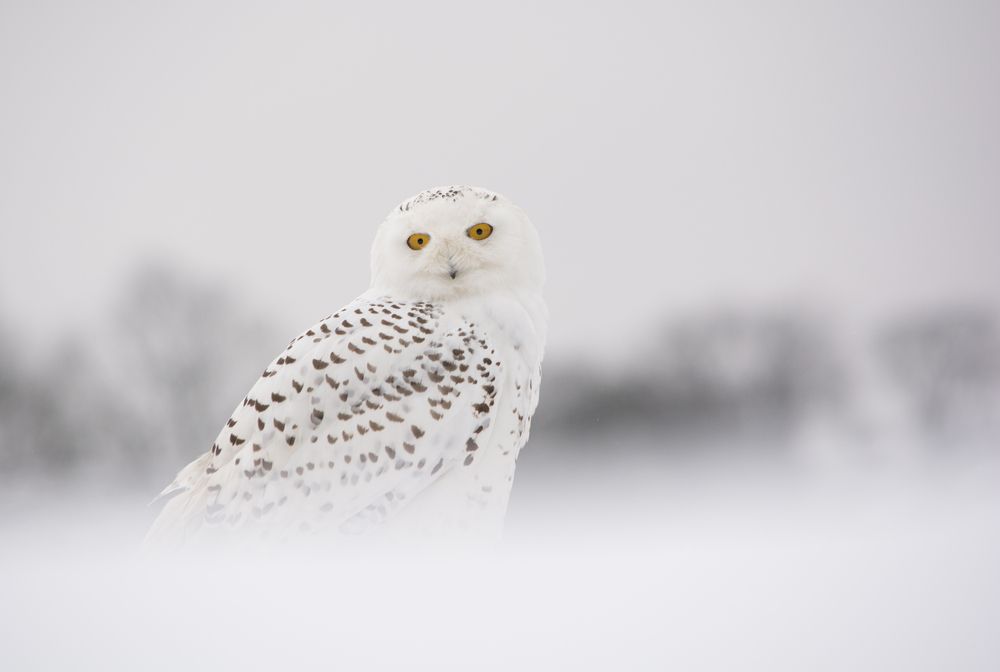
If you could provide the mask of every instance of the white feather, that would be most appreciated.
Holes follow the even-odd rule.
[[[267,369],[234,412],[209,452],[185,467],[163,494],[174,494],[149,533],[150,543],[171,545],[196,539],[257,536],[286,538],[302,534],[403,529],[406,533],[499,532],[510,491],[516,456],[525,441],[537,401],[545,327],[540,248],[533,227],[521,211],[493,193],[464,187],[428,191],[397,208],[380,227],[373,250],[373,286],[367,293],[297,337]],[[487,240],[472,240],[466,228],[485,220],[495,228]],[[416,231],[429,236],[431,243],[419,251],[408,248],[405,239]]]

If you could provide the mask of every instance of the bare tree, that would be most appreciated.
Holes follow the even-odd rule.
[[[206,450],[227,416],[282,344],[263,323],[248,316],[228,293],[194,282],[164,267],[152,266],[135,273],[110,317],[97,332],[67,332],[67,340],[35,367],[22,367],[13,346],[0,347],[2,372],[0,376],[0,468],[6,474],[124,480],[140,487],[164,482],[187,460]]]
[[[903,318],[886,329],[878,339],[877,352],[883,368],[900,394],[914,422],[930,436],[980,430],[996,422],[998,394],[1000,390],[1000,339],[995,316],[986,309],[951,307],[926,311]]]
[[[664,331],[663,337],[651,350],[637,351],[635,362],[616,378],[582,365],[551,363],[545,373],[546,390],[537,422],[542,433],[586,434],[604,428],[657,434],[665,443],[675,436],[683,446],[693,436],[742,438],[750,434],[787,435],[803,423],[811,413],[823,413],[839,403],[846,385],[844,370],[829,327],[795,311],[778,311],[770,313],[717,313],[677,321]]]
[[[208,449],[217,431],[274,354],[283,347],[268,325],[248,315],[229,293],[197,283],[162,267],[143,268],[132,279],[112,318],[113,337],[102,356],[127,418],[117,429],[115,444],[121,446],[123,463],[159,481],[190,459]]]

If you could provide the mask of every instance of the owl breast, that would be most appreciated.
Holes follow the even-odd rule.
[[[475,329],[488,344],[498,369],[496,380],[496,405],[485,440],[480,441],[475,462],[466,469],[456,469],[445,474],[433,488],[427,490],[385,525],[385,533],[393,535],[417,535],[433,537],[474,536],[486,539],[499,538],[513,485],[517,456],[529,438],[531,419],[538,403],[540,388],[540,369],[543,350],[542,330],[528,308],[515,296],[495,296],[483,300],[438,304],[446,320],[452,320],[463,329]]]

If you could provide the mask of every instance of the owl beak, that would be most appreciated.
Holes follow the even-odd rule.
[[[448,262],[448,274],[450,278],[454,280],[458,274],[458,270],[455,262],[453,257],[449,257]]]

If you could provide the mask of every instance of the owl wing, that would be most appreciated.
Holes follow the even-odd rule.
[[[305,532],[357,522],[377,523],[391,515],[448,471],[474,463],[480,443],[485,445],[491,430],[501,365],[487,339],[469,322],[450,316],[432,304],[360,298],[297,337],[268,367],[231,416],[210,450],[183,469],[163,494],[173,494],[146,539],[153,543],[177,543],[213,530]]]

